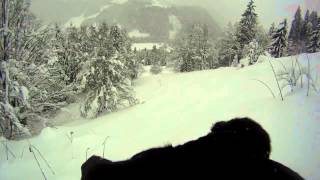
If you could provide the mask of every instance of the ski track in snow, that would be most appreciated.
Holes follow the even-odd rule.
[[[92,154],[102,155],[103,143],[107,137],[105,156],[112,160],[122,160],[128,158],[137,153],[148,148],[162,146],[170,143],[177,145],[195,139],[208,133],[213,123],[223,120],[229,120],[235,117],[250,117],[258,121],[270,134],[272,141],[272,159],[287,165],[309,180],[320,180],[320,165],[320,97],[313,92],[311,97],[306,97],[306,89],[298,89],[292,94],[286,93],[284,102],[279,99],[274,99],[265,87],[252,79],[259,79],[268,84],[277,95],[277,88],[272,71],[268,62],[259,64],[241,69],[231,68],[222,68],[215,70],[187,73],[175,73],[167,71],[159,75],[151,75],[147,70],[135,83],[135,88],[138,98],[145,103],[113,113],[105,115],[93,120],[75,120],[57,128],[46,128],[40,135],[28,140],[41,151],[55,171],[54,176],[39,157],[40,162],[48,179],[67,180],[79,180],[81,175],[80,165],[86,160],[86,150],[90,157]],[[17,155],[16,159],[10,157],[8,161],[1,145],[0,158],[0,180],[19,180],[23,179],[34,180],[43,179],[32,154],[27,149],[28,142],[25,140],[8,142],[8,147]],[[75,105],[71,105],[69,109],[64,109],[65,114],[61,114],[59,118],[67,120],[77,115]],[[318,70],[320,53],[310,55],[314,75]],[[286,66],[290,66],[292,58],[282,58],[281,60]],[[307,62],[304,54],[299,61],[306,66]],[[277,70],[282,68],[279,63],[272,61]],[[72,144],[69,138],[70,132],[74,132]]]

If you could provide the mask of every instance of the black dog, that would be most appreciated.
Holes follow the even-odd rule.
[[[258,180],[262,179],[269,180],[302,180],[303,178],[293,171],[281,164],[269,159],[271,151],[270,139],[268,134],[259,124],[248,118],[234,119],[228,122],[220,122],[215,124],[212,128],[209,134],[194,141],[175,147],[170,146],[152,149],[142,152],[125,161],[117,162],[113,162],[94,156],[82,165],[82,180],[96,180],[125,178],[126,177],[144,179],[167,178],[186,178],[195,177],[198,179],[246,179]]]

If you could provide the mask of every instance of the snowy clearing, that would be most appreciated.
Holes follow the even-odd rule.
[[[138,51],[146,49],[148,50],[152,50],[155,45],[157,48],[158,49],[164,45],[163,43],[133,43],[132,45],[132,49],[135,49],[135,47]]]
[[[130,31],[128,34],[130,38],[145,38],[150,36],[150,34],[148,33],[139,32],[141,31],[137,29]]]
[[[94,120],[77,120],[56,128],[47,128],[43,130],[42,134],[29,140],[31,144],[39,149],[53,168],[55,174],[51,173],[39,156],[40,163],[48,179],[67,180],[80,180],[80,166],[86,159],[86,151],[88,157],[94,154],[103,156],[103,144],[106,139],[105,157],[114,160],[122,160],[130,157],[136,153],[151,147],[163,146],[170,143],[177,145],[195,139],[208,133],[213,123],[223,120],[228,120],[235,117],[250,117],[258,121],[270,134],[272,141],[272,159],[285,164],[299,173],[308,180],[320,180],[320,131],[319,127],[320,119],[320,96],[314,93],[307,98],[306,88],[296,90],[292,93],[285,93],[285,102],[281,101],[279,97],[275,100],[265,87],[253,79],[261,80],[269,85],[278,96],[277,86],[268,61],[241,69],[233,68],[222,68],[215,70],[187,73],[165,73],[158,75],[152,75],[147,72],[135,82],[135,90],[142,103],[136,106],[100,117]],[[28,141],[7,142],[9,147],[15,155],[15,159],[10,156],[7,162],[4,149],[0,151],[0,180],[16,180],[27,179],[34,180],[43,179],[32,153],[27,150]],[[319,86],[320,60],[320,53],[310,55],[313,77]],[[67,120],[77,115],[73,104],[70,109],[66,108],[59,118]],[[291,64],[291,57],[280,59],[288,68]],[[303,65],[307,65],[307,58],[305,54],[299,59]],[[280,63],[272,61],[276,69],[282,69]]]

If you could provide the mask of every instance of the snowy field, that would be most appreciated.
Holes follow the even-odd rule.
[[[178,73],[168,72],[158,75],[145,74],[135,82],[135,88],[137,95],[141,101],[139,105],[91,120],[77,119],[76,105],[72,105],[61,113],[59,117],[62,121],[75,120],[64,125],[54,128],[46,128],[39,136],[29,139],[29,142],[40,150],[52,167],[55,173],[51,173],[39,156],[37,156],[48,179],[67,180],[79,180],[81,175],[80,167],[86,158],[94,154],[103,156],[103,143],[106,139],[105,157],[114,160],[122,160],[130,157],[136,153],[151,147],[163,146],[170,143],[177,145],[195,139],[208,133],[212,124],[218,121],[247,116],[256,120],[269,132],[272,140],[272,159],[285,164],[297,171],[308,180],[320,180],[320,97],[314,93],[307,97],[307,89],[297,89],[293,92],[285,92],[285,101],[283,102],[278,98],[274,99],[268,89],[254,79],[260,80],[268,84],[274,92],[278,95],[277,86],[268,61],[259,64],[241,69],[233,68],[222,68],[215,70],[187,73]],[[15,159],[10,156],[7,162],[4,149],[1,144],[0,159],[0,180],[39,180],[44,179],[32,154],[27,150],[28,140],[13,142],[7,144],[16,155]],[[320,54],[310,54],[312,75],[319,86],[320,60]],[[291,58],[280,59],[288,68],[291,64]],[[304,65],[308,64],[305,55],[299,61]],[[280,64],[273,61],[276,69],[282,69]],[[73,137],[68,139],[69,132],[73,132]]]

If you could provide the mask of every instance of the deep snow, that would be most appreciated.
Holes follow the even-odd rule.
[[[152,75],[146,72],[135,83],[135,90],[141,101],[139,105],[113,113],[105,115],[93,120],[77,120],[76,105],[69,106],[58,116],[65,121],[71,118],[74,120],[65,125],[54,128],[46,128],[39,136],[29,139],[30,143],[40,150],[55,171],[54,176],[41,160],[41,162],[48,179],[67,180],[80,180],[80,166],[86,160],[86,150],[89,156],[93,154],[102,155],[104,141],[106,140],[105,156],[112,160],[122,160],[130,157],[136,153],[150,147],[161,146],[171,143],[177,145],[197,138],[206,134],[214,122],[239,117],[248,116],[258,121],[270,134],[272,141],[272,159],[285,164],[297,171],[308,180],[320,180],[320,96],[314,93],[306,98],[306,88],[302,89],[298,88],[292,93],[286,93],[284,103],[277,96],[275,100],[265,87],[253,79],[261,80],[268,84],[274,92],[278,95],[276,83],[268,61],[255,65],[241,69],[233,68],[222,68],[215,70],[187,73],[174,73],[167,70],[159,75]],[[44,179],[32,155],[27,149],[28,141],[23,141],[11,142],[7,143],[17,157],[16,159],[11,158],[7,162],[2,144],[0,155],[0,180],[19,180],[24,179],[33,180]],[[320,53],[311,55],[313,77],[319,76],[320,70]],[[291,64],[292,57],[280,59],[288,68]],[[302,64],[307,65],[306,54],[299,59]],[[281,69],[280,63],[272,61],[276,69]],[[73,131],[73,139],[72,144],[68,136]],[[260,59],[267,60],[267,56]]]

